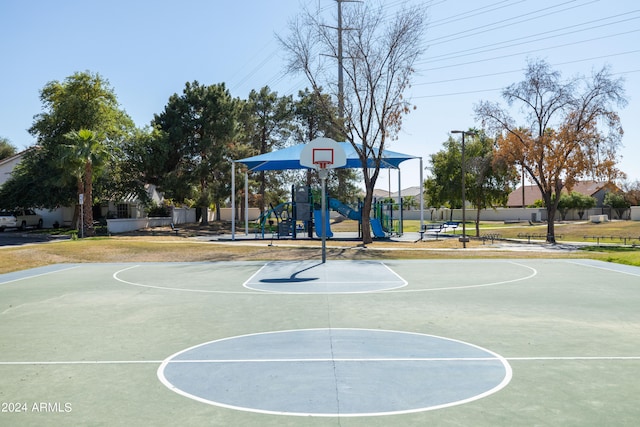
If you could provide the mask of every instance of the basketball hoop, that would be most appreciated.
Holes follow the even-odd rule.
[[[334,152],[333,148],[312,148],[312,163],[317,166],[318,170],[327,169],[328,166],[333,165],[334,161]]]
[[[346,166],[346,156],[343,148],[333,140],[326,138],[316,138],[305,145],[301,152],[300,159],[300,165],[320,171]]]
[[[329,138],[316,138],[308,143],[302,148],[300,156],[300,165],[317,170],[321,183],[322,188],[321,199],[321,218],[322,262],[326,263],[326,219],[328,214],[326,204],[326,180],[330,169],[346,166],[346,155],[344,149],[335,141]]]
[[[334,148],[321,147],[323,148],[312,148],[312,163],[316,166],[320,179],[326,179],[328,176],[328,172],[327,167],[333,166],[334,160]]]
[[[320,170],[328,169],[327,168],[327,166],[331,164],[331,162],[327,162],[323,161],[321,162],[313,163],[317,165],[317,169]]]

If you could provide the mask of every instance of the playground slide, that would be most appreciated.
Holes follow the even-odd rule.
[[[382,227],[380,220],[376,218],[371,218],[370,220],[371,228],[373,233],[376,238],[384,238],[387,236],[386,235]]]
[[[259,221],[262,237],[263,239],[265,236],[265,227],[268,221],[273,213],[278,221],[281,220],[282,210],[286,210],[287,206],[291,204],[290,202],[286,202],[277,205],[276,207],[270,206],[270,209],[267,210],[260,216]]]
[[[322,238],[322,210],[314,210],[314,225],[316,236]],[[326,225],[326,237],[329,238],[334,236],[330,228],[330,217],[327,210],[325,223]]]
[[[361,216],[360,212],[352,208],[338,200],[333,198],[329,198],[328,203],[329,201],[329,207],[334,210],[338,212],[342,215],[350,219],[359,221],[361,220]]]

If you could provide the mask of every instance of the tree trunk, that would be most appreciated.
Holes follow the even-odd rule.
[[[553,203],[547,204],[547,232],[546,241],[549,243],[556,244],[555,233],[555,217],[557,210]]]
[[[84,182],[84,196],[83,211],[84,220],[85,236],[95,236],[95,231],[93,227],[93,220],[92,197],[92,163],[88,160],[85,165]]]
[[[260,183],[259,190],[260,197],[259,200],[259,204],[260,214],[264,214],[266,206],[265,202],[266,182],[265,172],[261,170],[259,180]]]
[[[202,206],[201,209],[201,220],[200,225],[207,226],[209,225],[208,218],[208,206]]]
[[[365,195],[361,212],[362,230],[362,241],[364,245],[369,244],[373,242],[371,234],[370,221],[370,214],[372,206],[373,196],[373,192],[367,188]]]

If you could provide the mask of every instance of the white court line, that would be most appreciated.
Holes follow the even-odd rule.
[[[372,282],[370,280],[366,280],[332,281],[323,280],[319,283],[326,284],[367,284]],[[268,266],[277,263],[273,262],[268,262],[255,273],[248,279],[244,282],[242,286],[251,289],[248,285],[257,284],[263,283],[259,281],[252,283],[253,279],[264,269]],[[406,286],[409,283],[404,279],[397,273],[387,265],[383,262],[377,261],[376,263],[375,261],[371,264],[376,264],[380,265],[384,267],[391,272],[394,276],[398,278],[402,284],[402,286]],[[375,283],[378,284],[386,284],[388,283],[392,284],[397,283],[396,281],[376,280]]]
[[[32,278],[39,277],[55,273],[67,271],[73,269],[78,268],[81,266],[77,265],[57,270],[49,271],[43,273],[32,275],[30,275],[10,280],[4,282],[0,282],[0,285],[2,285],[15,282]],[[6,274],[10,274],[12,273],[8,273]]]
[[[376,291],[382,293],[400,293],[423,292],[431,291],[454,290],[477,288],[495,286],[504,284],[515,283],[515,282],[527,280],[536,276],[538,272],[535,268],[522,264],[514,262],[508,262],[508,263],[522,267],[523,267],[532,271],[532,273],[526,276],[514,279],[482,284],[468,285],[462,286],[442,287],[438,288],[416,289],[389,290],[387,291]]]
[[[255,289],[251,287],[253,280],[266,268],[276,262],[267,262],[245,281],[241,286],[248,291],[230,291],[199,289],[180,288],[165,286],[157,286],[133,282],[122,279],[117,276],[121,273],[141,266],[136,265],[119,270],[114,273],[112,277],[119,282],[134,286],[143,287],[154,289],[201,293],[226,294],[244,294],[283,295],[281,294],[294,295],[327,294],[328,292],[289,292],[281,290]],[[460,286],[445,287],[421,289],[399,289],[408,285],[409,283],[384,262],[376,262],[384,267],[400,280],[401,284],[397,288],[389,289],[369,290],[349,292],[335,292],[341,294],[384,293],[405,293],[468,289],[494,286],[513,283],[530,279],[536,276],[538,272],[535,268],[515,262],[509,262],[507,263],[526,268],[532,272],[528,275],[518,278],[488,283]],[[355,284],[365,284],[370,282],[355,282],[351,281],[337,282],[317,282],[326,285]],[[378,281],[379,284],[396,283],[392,281]]]
[[[162,360],[140,360],[138,361],[124,360],[122,361],[34,361],[12,362],[4,362],[0,361],[0,366],[4,366],[35,365],[108,365],[131,364],[159,364],[163,362]]]
[[[591,361],[624,360],[640,360],[640,356],[558,356],[554,357],[505,357],[505,359],[512,361]]]
[[[123,272],[139,267],[141,265],[136,265],[116,271],[112,276],[115,280],[128,285],[161,290],[167,290],[187,292],[203,293],[226,294],[240,294],[244,295],[249,294],[265,294],[265,292],[236,291],[221,291],[202,289],[179,288],[158,286],[143,284],[129,281],[119,278],[118,275]]]
[[[254,288],[247,286],[261,271],[272,263],[266,263],[261,267],[248,279],[242,285],[247,291],[222,291],[203,289],[180,288],[165,286],[157,286],[133,282],[117,277],[122,273],[132,269],[140,267],[140,265],[134,265],[117,271],[111,276],[117,281],[129,285],[154,289],[201,293],[226,294],[231,294],[246,295],[250,294],[255,295],[280,295],[284,294],[291,295],[304,295],[315,294],[312,292],[286,292],[275,290],[251,290]],[[369,282],[324,282],[324,284],[330,285],[343,284],[365,284]],[[369,293],[380,292],[374,290],[368,290],[358,293]],[[407,282],[401,278],[402,282],[402,286],[406,286]],[[381,283],[397,283],[392,281],[378,282]],[[316,294],[324,294],[327,292],[319,292]],[[378,263],[380,264],[386,267],[384,263]]]
[[[403,284],[401,287],[407,286],[409,283],[402,277],[390,267],[386,264],[383,262],[379,262],[386,268],[402,282]],[[392,283],[394,282],[390,282],[388,283]]]
[[[458,357],[454,358],[340,358],[336,359],[326,358],[292,359],[224,359],[182,360],[169,360],[167,364],[182,363],[285,363],[310,362],[393,362],[397,361],[408,362],[423,362],[458,361],[462,362],[471,361],[496,361],[501,360],[497,357],[475,357],[463,358]],[[0,366],[50,365],[94,365],[161,364],[167,360],[123,360],[121,361],[7,361],[0,361]],[[640,356],[537,356],[533,357],[503,357],[508,361],[623,361],[627,360],[636,361],[640,360]]]
[[[621,270],[617,269],[600,266],[585,262],[569,261],[567,261],[568,263],[581,266],[589,267],[602,270],[620,273],[633,276],[640,277],[640,274],[638,274]]]
[[[168,361],[169,364],[178,363],[180,364],[185,363],[241,363],[293,363],[316,362],[408,362],[431,362],[452,361],[456,362],[477,361],[500,361],[501,359],[497,357],[433,357],[425,358],[415,357],[413,358],[300,358],[256,359],[186,359],[172,360]]]
[[[169,389],[181,395],[194,400],[211,405],[251,412],[267,414],[276,414],[296,416],[338,417],[352,417],[394,415],[413,413],[438,409],[463,404],[483,398],[504,388],[510,381],[512,377],[512,369],[506,360],[499,355],[487,349],[463,341],[431,335],[417,333],[366,329],[340,328],[322,328],[318,329],[308,329],[262,333],[257,333],[220,339],[197,345],[181,351],[167,358],[159,367],[157,373],[158,379]],[[176,362],[187,359],[179,359],[182,355],[208,345],[213,345],[241,338],[248,338],[263,335],[271,335],[306,332],[327,332],[331,347],[338,333],[348,331],[361,332],[373,332],[377,335],[381,333],[386,334],[400,334],[406,336],[412,336],[430,339],[436,339],[468,346],[489,354],[488,358],[494,363],[500,362],[504,369],[504,376],[498,384],[487,390],[464,399],[449,402],[433,406],[393,410],[385,412],[359,412],[355,413],[338,411],[334,413],[320,412],[297,412],[277,410],[265,410],[244,406],[233,405],[203,398],[199,395],[190,393],[169,381],[165,375],[165,369]],[[333,362],[338,360],[331,357],[321,359],[322,363]],[[390,360],[400,360],[400,358],[384,359],[380,358],[380,363]],[[334,380],[337,384],[339,375],[334,371]],[[289,359],[284,359],[282,363],[296,363]],[[312,358],[301,359],[302,364]],[[339,398],[340,392],[336,389],[336,398]],[[376,358],[369,358],[372,362],[377,363]],[[355,359],[345,359],[346,363]],[[338,409],[340,409],[340,402],[338,401]]]
[[[272,263],[268,262],[267,262],[244,282],[242,285],[243,287],[248,288],[247,285],[248,284],[264,269],[269,265]]]

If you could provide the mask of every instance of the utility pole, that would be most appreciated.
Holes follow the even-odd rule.
[[[338,25],[337,29],[338,35],[338,102],[338,114],[341,121],[344,117],[344,93],[343,70],[343,46],[342,33],[343,29],[342,22],[342,4],[343,0],[336,0],[338,7]]]
[[[335,0],[338,8],[337,13],[337,28],[335,28],[337,32],[337,52],[338,74],[338,119],[343,127],[345,115],[344,94],[343,59],[344,61],[343,48],[343,31],[348,30],[348,28],[344,28],[342,17],[342,2],[355,2],[361,0]],[[338,180],[338,186],[343,187],[345,183],[345,173],[341,171],[336,171],[336,176]]]
[[[338,115],[340,119],[343,119],[345,115],[344,108],[344,89],[343,66],[343,61],[344,57],[343,52],[343,31],[350,29],[348,28],[344,28],[342,20],[342,3],[349,2],[361,2],[361,0],[335,0],[338,6],[337,17],[338,20],[337,27],[327,26],[327,28],[331,28],[337,31],[337,55],[322,55],[336,57],[338,64]]]

